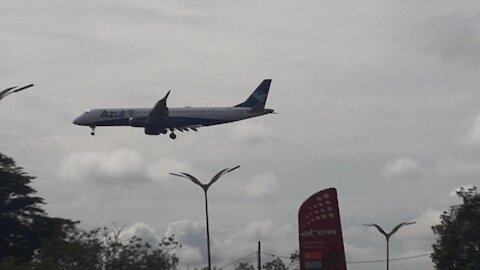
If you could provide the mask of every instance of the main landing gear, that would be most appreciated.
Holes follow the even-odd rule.
[[[95,135],[95,126],[90,126],[92,130],[90,134],[93,136]]]
[[[176,134],[172,131],[169,136],[172,140],[176,139],[177,135],[176,137]]]

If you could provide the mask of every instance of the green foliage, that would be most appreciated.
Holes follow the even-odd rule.
[[[32,195],[37,192],[29,186],[34,177],[30,176],[23,172],[23,168],[17,167],[14,160],[0,153],[0,259],[0,263],[8,258],[17,258],[9,260],[10,264],[19,260],[24,261],[30,261],[35,251],[41,246],[43,242],[53,237],[62,236],[68,228],[74,225],[74,222],[65,219],[48,217],[44,210],[41,207],[44,203],[43,199]]]
[[[100,228],[89,231],[82,230],[77,227],[78,223],[65,219],[49,217],[41,207],[44,203],[43,199],[33,195],[36,191],[30,187],[31,180],[35,178],[24,173],[22,168],[16,166],[14,160],[0,153],[0,270],[144,270],[149,269],[174,270],[179,263],[175,253],[181,246],[174,240],[173,236],[164,238],[157,246],[152,246],[137,237],[122,240],[121,231],[113,232],[106,228]]]
[[[269,270],[280,270],[295,269],[299,269],[298,264],[299,266],[299,253],[300,252],[296,251],[290,255],[290,262],[289,266],[285,265],[285,263],[278,257],[275,259],[262,265],[262,269]],[[245,262],[240,262],[240,263],[236,265],[235,270],[253,270],[257,269],[257,268],[250,264]]]
[[[294,270],[296,270],[300,268],[300,255],[298,250],[297,250],[293,253],[291,253],[290,258],[290,268]]]
[[[122,239],[121,235],[121,231],[112,232],[107,228],[100,228],[88,232],[77,230],[65,239],[56,239],[46,243],[44,247],[39,251],[34,261],[31,265],[33,270],[45,270],[49,269],[58,270],[74,270],[78,269],[105,270],[130,270],[159,269],[166,270],[175,269],[178,264],[178,259],[174,253],[181,247],[174,239],[173,236],[164,238],[157,246],[152,246],[139,238],[135,237],[128,239]]]
[[[289,269],[287,267],[280,258],[277,257],[277,258],[267,263],[262,266],[262,269],[269,270],[285,270]]]
[[[244,262],[240,262],[235,268],[235,270],[255,270],[254,266],[248,263]]]
[[[451,206],[449,210],[444,212],[440,217],[441,223],[432,227],[434,233],[438,235],[436,242],[433,246],[433,250],[432,259],[437,269],[442,270],[476,270],[480,269],[480,194],[475,187],[467,190],[461,188],[457,193],[464,203],[460,205]]]

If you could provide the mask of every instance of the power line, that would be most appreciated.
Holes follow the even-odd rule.
[[[280,258],[286,259],[290,260],[291,259],[290,257],[277,255],[261,251],[263,252],[260,253],[267,255]]]
[[[231,262],[220,267],[218,268],[221,269],[222,269],[226,267],[234,264],[240,261],[241,261],[246,258],[252,255],[258,253],[255,251],[253,252],[252,252],[245,256]]]
[[[430,253],[425,253],[427,254],[411,255],[413,256],[402,257],[390,259],[390,261],[399,261],[412,259],[429,256],[432,254]],[[257,253],[257,251],[254,251],[245,256],[235,260],[220,267],[219,268],[219,269],[223,269],[245,259],[246,258],[252,255]],[[347,264],[357,264],[376,263],[383,263],[387,261],[385,260],[367,260],[363,261],[347,261]],[[288,260],[292,260],[291,259],[290,257],[278,255],[261,251],[262,254],[270,256]],[[293,264],[293,262],[292,261],[289,265],[289,266]]]
[[[423,257],[429,256],[432,254],[430,253],[426,254],[414,255],[413,256],[403,257],[398,258],[390,259],[390,261],[398,261],[411,259]],[[377,263],[386,262],[386,260],[370,260],[366,261],[348,261],[347,264],[353,264],[370,263]]]
[[[432,254],[430,253],[425,253],[427,254],[411,255],[413,256],[402,257],[398,258],[390,259],[390,261],[398,261],[411,259],[429,256]],[[375,263],[386,262],[386,260],[369,260],[365,261],[347,261],[347,264],[351,264],[370,263]],[[282,256],[269,253],[265,252],[262,252],[263,254],[289,260],[291,259],[290,257]]]

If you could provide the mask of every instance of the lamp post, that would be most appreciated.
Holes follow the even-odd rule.
[[[385,236],[387,244],[386,254],[387,258],[387,265],[386,269],[389,270],[389,240],[392,235],[396,232],[403,226],[408,225],[414,224],[417,222],[402,222],[394,227],[390,233],[386,233],[383,229],[383,228],[376,224],[363,224],[364,226],[368,226],[375,227],[379,232]]]
[[[1,91],[0,92],[0,100],[9,95],[26,89],[31,87],[35,85],[32,84],[31,84],[18,88],[16,87],[18,86],[10,87]]]
[[[206,222],[207,244],[208,266],[208,270],[211,270],[211,264],[210,241],[209,228],[208,205],[208,201],[207,192],[210,186],[214,183],[222,176],[227,173],[239,168],[241,166],[237,166],[232,168],[227,168],[220,171],[215,175],[212,178],[207,184],[202,184],[198,179],[191,175],[187,173],[169,173],[172,175],[188,179],[194,183],[195,184],[201,187],[204,192],[205,202]]]

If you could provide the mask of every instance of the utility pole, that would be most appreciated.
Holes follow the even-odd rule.
[[[258,241],[258,249],[257,258],[258,266],[258,270],[261,270],[261,243],[262,242]]]

